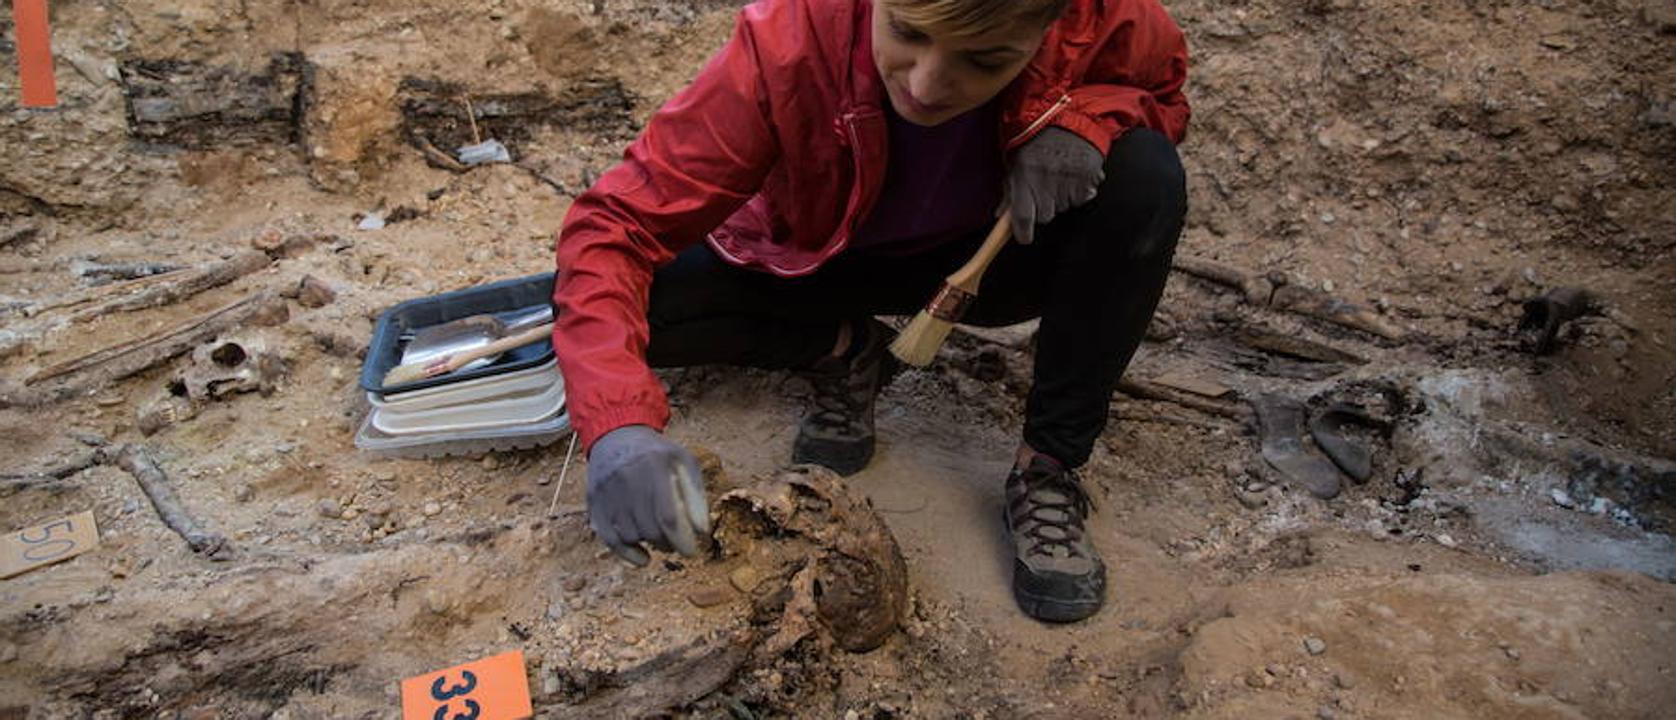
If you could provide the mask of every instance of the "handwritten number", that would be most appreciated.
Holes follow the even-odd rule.
[[[22,555],[25,560],[31,562],[42,562],[65,554],[76,548],[76,543],[69,539],[53,539],[53,529],[61,527],[70,532],[74,531],[73,524],[69,518],[40,527],[40,538],[31,538],[28,530],[20,532],[18,537],[24,544],[32,546],[26,549]]]
[[[451,719],[447,717],[450,706],[446,703],[438,707],[432,720],[476,720],[480,714],[481,708],[479,704],[473,700],[467,699],[463,701],[470,713],[466,714],[457,713],[453,715]]]
[[[47,560],[63,555],[76,547],[72,540],[60,539],[49,543],[36,545],[25,550],[21,555],[25,560],[31,562],[39,562]]]
[[[39,544],[51,539],[53,529],[62,526],[68,531],[74,531],[72,522],[68,519],[64,519],[44,526],[40,528],[41,536],[39,539],[31,539],[28,534],[28,530],[20,532],[19,537],[25,544]]]
[[[432,697],[437,700],[443,701],[472,692],[476,688],[477,680],[476,675],[470,671],[461,671],[464,682],[445,691],[442,686],[447,676],[439,676],[433,683],[431,690]]]

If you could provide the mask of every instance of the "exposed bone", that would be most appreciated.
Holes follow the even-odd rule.
[[[1287,285],[1275,289],[1271,306],[1328,321],[1346,327],[1367,332],[1392,340],[1401,340],[1404,332],[1373,312],[1348,302],[1323,293],[1296,285]]]
[[[229,259],[214,263],[164,284],[156,286],[136,295],[105,302],[79,311],[72,316],[72,320],[79,321],[118,312],[126,312],[169,304],[225,284],[269,266],[271,260],[266,253],[252,249],[239,252]]]
[[[717,501],[717,540],[727,554],[750,557],[749,546],[765,524],[779,542],[798,537],[811,545],[809,553],[785,560],[798,563],[794,567],[761,567],[762,575],[783,577],[791,571],[790,596],[783,611],[781,634],[786,634],[789,627],[818,622],[839,646],[858,653],[878,647],[896,630],[907,609],[907,577],[905,561],[893,537],[865,500],[844,490],[842,481],[831,471],[812,466],[796,466],[750,488],[730,492]],[[772,655],[783,651],[772,637],[764,645]],[[807,604],[799,611],[798,597]],[[794,615],[802,618],[788,624]],[[797,642],[789,636],[782,641]]]
[[[1272,285],[1265,279],[1213,261],[1186,256],[1178,254],[1173,258],[1172,265],[1173,269],[1195,277],[1239,290],[1248,302],[1261,305],[1268,305],[1273,289]]]
[[[197,412],[197,405],[188,398],[176,396],[165,390],[156,397],[142,405],[136,412],[137,427],[143,435],[150,436],[165,427],[194,417]]]
[[[1208,399],[1172,389],[1146,380],[1126,378],[1119,381],[1116,389],[1122,393],[1138,399],[1168,402],[1211,414],[1241,420],[1250,418],[1250,411],[1243,404]]]
[[[278,379],[285,374],[286,368],[282,358],[270,350],[268,340],[263,335],[246,335],[232,338],[220,338],[195,348],[191,354],[191,363],[180,376],[189,398],[200,402],[218,399],[228,395],[251,392],[271,393]]]
[[[224,559],[228,547],[226,539],[218,534],[204,530],[181,505],[169,484],[167,477],[143,446],[129,444],[118,447],[113,454],[116,464],[133,476],[165,524],[186,541],[193,551],[215,559]]]
[[[459,162],[454,158],[438,148],[426,137],[415,135],[413,139],[414,144],[421,152],[429,165],[452,172],[459,173],[465,173],[469,168]]]
[[[84,279],[90,279],[99,284],[105,284],[115,280],[129,280],[163,274],[182,269],[182,266],[162,263],[143,262],[102,263],[79,260],[72,263],[72,273]]]
[[[9,495],[22,490],[52,486],[104,461],[100,452],[90,451],[71,460],[56,465],[31,472],[0,474],[0,494]]]
[[[34,315],[50,310],[66,307],[71,307],[109,296],[131,292],[163,282],[171,281],[183,276],[185,269],[142,277],[127,281],[102,285],[69,293],[40,303],[26,309],[26,314]]]
[[[269,305],[279,301],[269,292],[261,292],[216,310],[205,316],[139,339],[125,342],[43,369],[27,379],[24,384],[32,385],[54,378],[95,368],[101,372],[76,386],[84,388],[93,387],[125,378],[190,351],[195,347],[229,329],[237,326],[267,309]]]
[[[1284,276],[1274,279],[1267,279],[1212,261],[1177,255],[1173,261],[1173,270],[1239,290],[1248,303],[1316,318],[1392,340],[1400,340],[1404,335],[1403,331],[1371,311],[1324,293],[1286,282]]]

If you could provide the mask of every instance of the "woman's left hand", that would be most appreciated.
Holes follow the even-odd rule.
[[[1013,238],[1021,244],[1031,244],[1036,224],[1046,224],[1061,212],[1080,205],[1094,198],[1103,179],[1104,158],[1096,147],[1073,132],[1050,126],[1016,151],[1006,179],[1001,206],[996,214],[1012,208]]]

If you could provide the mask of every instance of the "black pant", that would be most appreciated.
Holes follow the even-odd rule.
[[[1095,199],[1038,228],[1032,246],[1008,245],[991,265],[963,322],[981,326],[1009,325],[1040,317],[1033,387],[1027,402],[1024,440],[1033,448],[1073,467],[1084,464],[1105,424],[1111,392],[1140,343],[1164,288],[1186,208],[1185,175],[1174,146],[1160,133],[1139,128],[1115,140],[1105,162],[1105,178]],[[948,274],[968,260],[986,233],[909,256],[885,256],[860,252],[839,254],[810,276],[788,279],[731,266],[702,244],[688,249],[656,273],[651,290],[649,363],[656,367],[726,364],[772,369],[803,368],[832,350],[840,323],[882,315],[909,315],[920,311]]]

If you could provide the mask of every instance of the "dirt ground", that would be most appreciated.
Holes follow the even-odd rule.
[[[1095,497],[1094,533],[1111,570],[1110,606],[1085,623],[1049,628],[1022,617],[1009,596],[999,497],[1028,386],[1030,328],[956,333],[932,368],[901,374],[879,402],[879,458],[822,500],[774,498],[808,386],[784,374],[707,367],[669,372],[674,437],[706,452],[713,496],[738,488],[734,528],[707,558],[630,569],[599,549],[587,528],[579,461],[560,485],[564,446],[441,459],[380,459],[351,441],[367,406],[356,380],[374,319],[393,302],[551,269],[552,236],[569,204],[726,37],[738,4],[716,0],[89,2],[53,4],[60,110],[18,109],[9,17],[0,43],[0,343],[0,528],[9,531],[91,509],[101,545],[79,558],[0,581],[0,718],[396,717],[400,679],[510,649],[524,650],[538,716],[945,717],[1656,718],[1676,699],[1676,222],[1676,4],[1666,0],[1417,3],[1168,1],[1192,44],[1189,220],[1180,255],[1242,270],[1261,287],[1356,304],[1386,335],[1351,329],[1180,271],[1130,378],[1191,377],[1230,389],[1220,400],[1155,401],[1120,392],[1105,436],[1082,474]],[[1320,408],[1361,400],[1388,428],[1371,434],[1373,477],[1327,502],[1302,493],[1263,461],[1247,402],[1274,393]],[[844,625],[812,610],[807,559],[865,536],[876,559],[893,536],[907,567],[902,629],[870,653],[845,652]],[[198,352],[119,372],[123,359],[30,384],[46,368],[213,314],[268,291],[267,310],[189,344]],[[200,554],[164,525],[129,472],[103,459],[120,443],[147,448],[190,513],[226,545]],[[158,280],[99,285],[122,263],[245,268],[204,291],[128,309],[101,303]],[[1595,302],[1539,356],[1516,330],[1528,300],[1558,287],[1584,287]],[[443,157],[477,133],[507,143],[515,163],[460,169]]]

